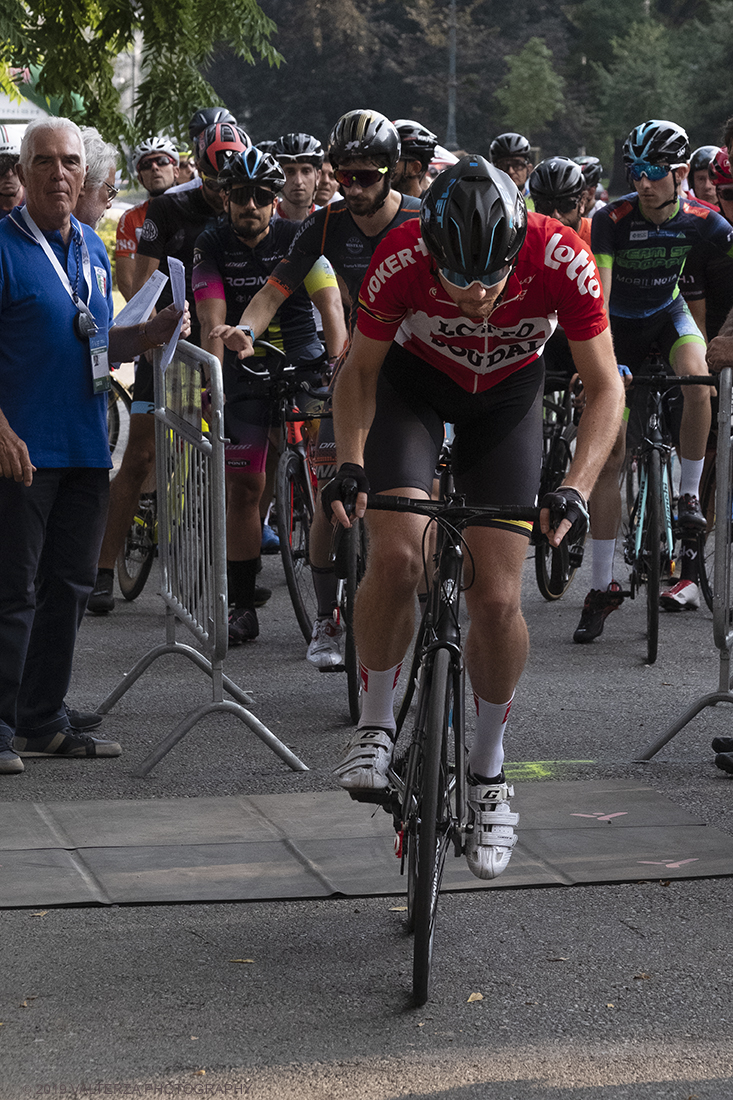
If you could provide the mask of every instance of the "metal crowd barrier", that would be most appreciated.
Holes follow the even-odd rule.
[[[157,658],[170,653],[185,655],[212,679],[212,701],[190,713],[164,738],[133,773],[144,777],[206,714],[226,712],[235,715],[293,770],[304,771],[309,769],[247,709],[253,698],[222,673],[228,645],[228,622],[223,411],[224,399],[221,367],[217,358],[181,340],[165,373],[160,370],[161,351],[156,352],[154,367],[156,433],[156,470],[158,513],[158,551],[161,574],[161,593],[166,605],[166,641],[145,654],[97,709],[106,714]],[[207,368],[211,384],[211,400],[207,430],[202,430],[202,371]],[[176,641],[176,621],[186,626],[202,649]],[[224,690],[236,701],[224,700]]]
[[[716,466],[715,545],[713,612],[713,637],[720,654],[718,689],[700,697],[654,742],[634,759],[646,763],[702,710],[720,703],[733,703],[730,668],[733,633],[731,618],[731,544],[733,485],[731,461],[733,456],[731,415],[733,411],[733,370],[724,367],[720,377]]]

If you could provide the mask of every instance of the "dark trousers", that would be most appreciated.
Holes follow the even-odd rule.
[[[37,469],[30,488],[0,477],[0,726],[25,737],[45,735],[68,726],[63,704],[70,680],[76,637],[96,576],[98,558],[106,522],[109,487],[109,470],[93,468]]]

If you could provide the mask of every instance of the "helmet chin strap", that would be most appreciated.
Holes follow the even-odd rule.
[[[676,174],[676,169],[671,169],[674,183],[674,192],[672,198],[655,207],[656,210],[663,210],[668,206],[676,203],[678,195],[678,180]]]

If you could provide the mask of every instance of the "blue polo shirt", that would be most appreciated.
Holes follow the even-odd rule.
[[[32,463],[39,468],[111,466],[106,417],[106,393],[94,395],[89,344],[78,339],[74,331],[75,307],[45,253],[27,227],[18,207],[0,222],[0,406],[14,431],[27,445]],[[78,294],[86,303],[90,294],[83,275],[80,244],[83,236],[90,254],[92,289],[90,307],[100,332],[108,332],[113,316],[111,269],[104,244],[89,226],[82,225],[72,217],[72,235],[67,248],[58,231],[44,233],[73,287],[78,278]]]

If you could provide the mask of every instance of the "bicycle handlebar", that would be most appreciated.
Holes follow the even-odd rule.
[[[658,374],[634,375],[632,385],[640,385],[661,390],[670,388],[676,385],[699,385],[718,386],[718,375],[690,375],[680,376],[656,373]]]
[[[368,509],[384,511],[409,512],[431,518],[444,518],[454,524],[464,524],[473,519],[481,519],[485,521],[525,521],[535,523],[539,516],[539,508],[516,505],[485,506],[467,504],[464,497],[456,494],[446,501],[437,501],[376,494],[368,496]]]

